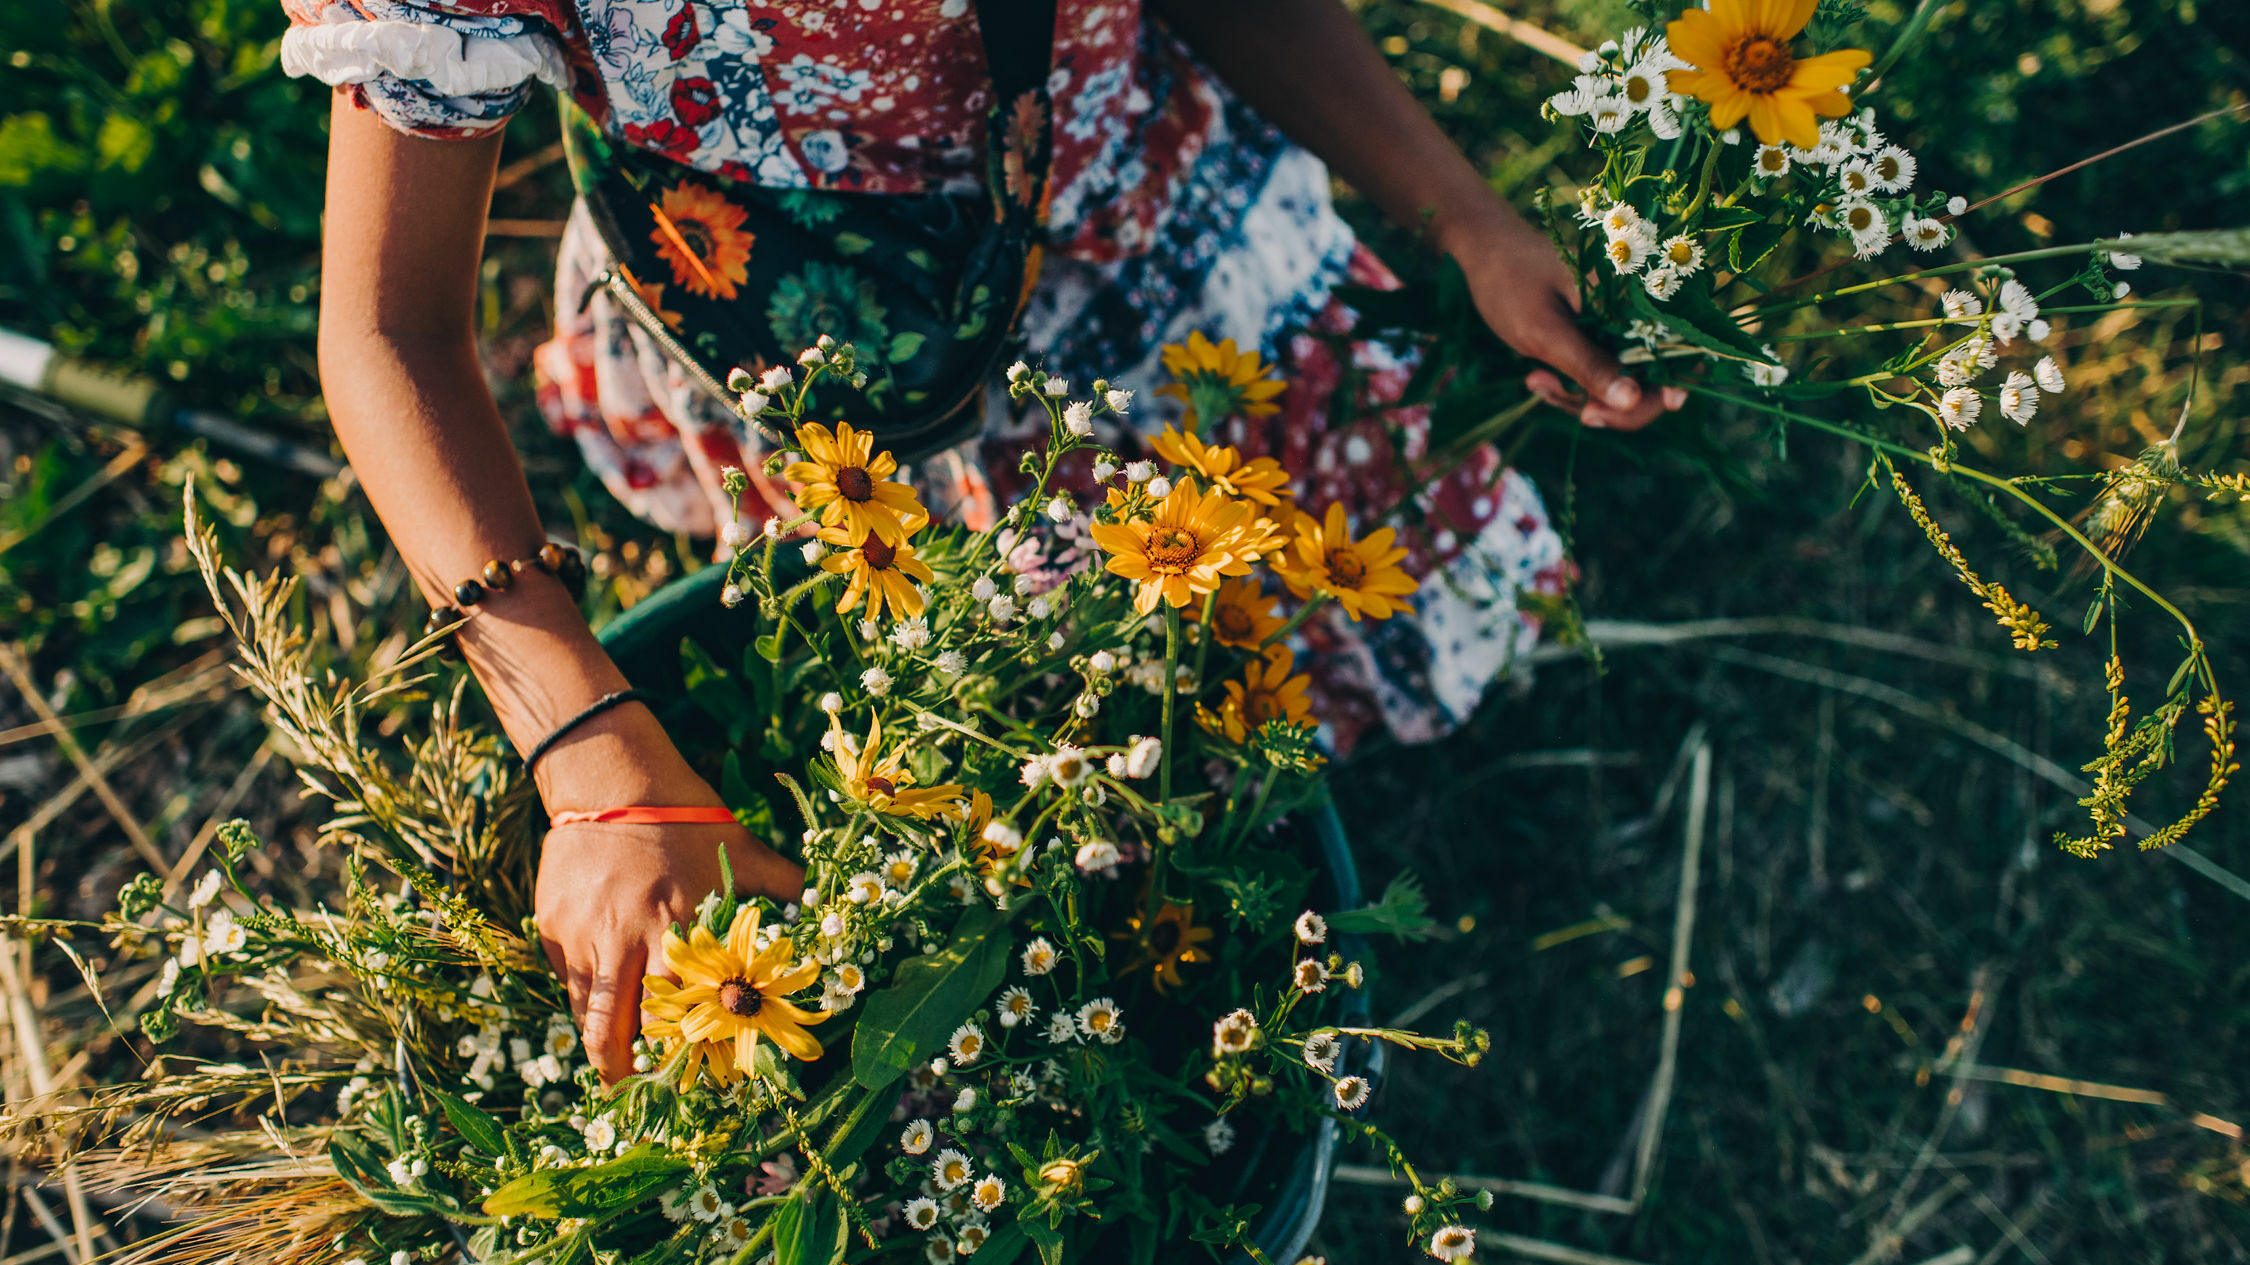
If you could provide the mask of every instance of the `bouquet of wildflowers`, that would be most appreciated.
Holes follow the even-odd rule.
[[[1035,489],[987,531],[936,525],[867,431],[803,421],[809,392],[858,382],[854,348],[824,340],[794,367],[736,379],[745,414],[788,444],[769,467],[793,484],[802,519],[733,532],[717,621],[743,632],[740,662],[691,640],[684,677],[724,756],[720,788],[745,823],[803,860],[807,887],[787,904],[716,892],[665,939],[667,974],[647,977],[633,1075],[606,1086],[584,1061],[562,990],[528,945],[529,800],[493,741],[459,724],[457,684],[403,772],[360,741],[360,716],[422,682],[427,645],[367,686],[311,682],[287,619],[292,583],[225,572],[191,513],[190,542],[311,787],[339,804],[326,837],[352,851],[348,887],[335,909],[279,909],[240,880],[254,837],[230,826],[211,870],[183,894],[136,881],[103,931],[152,976],[139,1026],[160,1043],[186,1025],[230,1029],[262,1065],[181,1062],[75,1110],[63,1137],[81,1172],[150,1191],[198,1218],[128,1253],[141,1260],[601,1262],[1172,1259],[1190,1241],[1263,1259],[1304,1235],[1261,1226],[1260,1207],[1320,1131],[1371,1139],[1410,1175],[1394,1146],[1362,1119],[1382,1044],[1476,1064],[1490,1040],[1467,1025],[1430,1037],[1366,1022],[1364,937],[1426,926],[1419,886],[1402,878],[1371,906],[1338,908],[1306,820],[1323,799],[1322,758],[1290,634],[1327,602],[1356,619],[1386,619],[1413,590],[1390,532],[1296,511],[1279,470],[1198,434],[1275,385],[1263,375],[1187,371],[1191,418],[1156,441],[1163,464],[1092,453],[1101,499],[1085,506],[1049,489],[1059,462],[1090,444],[1094,418],[1130,409],[1130,393],[1015,367],[1010,391],[1049,420],[1044,445],[1024,457]],[[1461,1192],[1413,1179],[1415,1242],[1448,1261],[1474,1250]],[[183,1112],[210,1118],[184,1135],[166,1123]]]
[[[1550,234],[1585,278],[1585,320],[1647,378],[1774,418],[1778,434],[1793,424],[1845,436],[1868,447],[1870,484],[1897,499],[2023,652],[2057,646],[2042,615],[1970,566],[1898,464],[1920,464],[1985,508],[2042,568],[2055,568],[2058,542],[2081,550],[2099,580],[2082,628],[2111,627],[2106,686],[2113,706],[2101,754],[2088,763],[2090,831],[2056,836],[2065,849],[2089,856],[2126,835],[2127,800],[2136,786],[2174,759],[2172,734],[2185,717],[2198,716],[2210,755],[2201,790],[2186,812],[2141,840],[2144,849],[2170,844],[2212,811],[2234,771],[2234,721],[2193,622],[2120,563],[2123,552],[2175,487],[2210,496],[2245,493],[2241,478],[2186,470],[2178,454],[2192,399],[2172,436],[2123,469],[2097,475],[2091,504],[2076,512],[2050,500],[2070,479],[2006,477],[1965,461],[1963,439],[2002,420],[2022,426],[2069,386],[2069,371],[2047,345],[2057,322],[2135,307],[2194,306],[2195,298],[2135,299],[2125,275],[2150,258],[2203,262],[2241,258],[2240,233],[2175,233],[2047,248],[1998,257],[1910,263],[1901,271],[1798,297],[1790,292],[1838,268],[1874,268],[1887,257],[1935,256],[1954,244],[1953,221],[1972,209],[1965,198],[1916,188],[1916,156],[1884,136],[1869,97],[1886,69],[1911,49],[1940,5],[1922,4],[1892,37],[1880,63],[1852,42],[1866,11],[1848,0],[1710,0],[1708,7],[1641,0],[1647,22],[1582,57],[1572,86],[1549,99],[1547,110],[1586,142],[1589,174],[1573,212],[1546,207]],[[2114,627],[2128,595],[2178,621],[2185,650],[2155,708],[2134,716]],[[1802,278],[1776,277],[1767,261],[1808,233],[1850,256]],[[1850,309],[1907,286],[1925,295],[1923,315],[1876,321]],[[1856,397],[1886,415],[1880,425],[1808,413],[1813,401]],[[2043,521],[2044,535],[2016,523],[2004,501]],[[1977,453],[1997,451],[1998,437],[1978,436]]]

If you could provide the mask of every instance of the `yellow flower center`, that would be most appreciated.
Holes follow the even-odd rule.
[[[1692,244],[1685,242],[1676,242],[1667,247],[1666,252],[1669,260],[1675,264],[1684,266],[1692,261],[1694,250]]]
[[[1326,557],[1327,568],[1334,582],[1343,586],[1356,588],[1365,577],[1366,571],[1365,563],[1355,551],[1344,547],[1329,550]]]
[[[1900,165],[1895,157],[1886,155],[1877,159],[1875,163],[1875,170],[1878,177],[1886,183],[1894,182],[1898,179],[1900,172]]]
[[[1638,106],[1648,101],[1655,94],[1654,82],[1648,76],[1636,74],[1628,76],[1624,85],[1624,94],[1628,100]]]
[[[1788,85],[1793,75],[1794,59],[1786,43],[1764,34],[1751,34],[1740,40],[1725,52],[1721,67],[1727,78],[1743,90],[1756,94],[1770,94]]]
[[[873,496],[873,479],[863,467],[849,466],[840,469],[836,476],[836,485],[842,497],[855,502],[865,502]]]
[[[1611,240],[1606,248],[1609,256],[1612,260],[1621,265],[1630,263],[1634,252],[1633,246],[1626,238],[1620,237]]]
[[[1184,528],[1165,526],[1154,529],[1149,538],[1147,549],[1148,558],[1152,569],[1163,572],[1176,573],[1184,572],[1201,556],[1202,546],[1194,533]]]
[[[748,980],[737,977],[728,979],[721,983],[718,989],[718,999],[721,1006],[730,1014],[744,1018],[754,1017],[762,1007],[762,996]]]

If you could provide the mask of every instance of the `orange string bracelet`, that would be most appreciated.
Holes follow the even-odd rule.
[[[552,826],[582,823],[623,824],[735,824],[736,820],[729,809],[717,806],[674,807],[632,805],[595,811],[571,811],[553,814],[550,820]]]

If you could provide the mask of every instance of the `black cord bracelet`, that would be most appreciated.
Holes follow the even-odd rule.
[[[563,722],[539,742],[523,760],[524,774],[530,775],[538,761],[552,748],[579,726],[609,710],[633,702],[651,703],[649,696],[636,689],[627,689],[602,696],[574,716]]]

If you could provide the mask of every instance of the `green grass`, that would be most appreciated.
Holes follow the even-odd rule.
[[[1379,1016],[1464,982],[1430,1016],[1488,1025],[1496,1049],[1481,1069],[1397,1059],[1375,1115],[1432,1169],[1631,1198],[1644,1101],[1659,1065],[1698,747],[1709,769],[1673,1081],[1642,1204],[1629,1215],[1504,1195],[1480,1225],[1501,1232],[1637,1261],[2222,1261],[2245,1256],[2245,1154],[2210,1122],[2250,1123],[2240,1057],[2250,1000],[2250,906],[2190,865],[2125,849],[2088,862],[2057,852],[2051,835],[2076,826],[2075,794],[1994,746],[1999,738],[2072,770],[2101,749],[2100,646],[2076,635],[2089,584],[2035,567],[1980,510],[1932,476],[1923,492],[1972,559],[2063,629],[2058,651],[2020,656],[1890,499],[1864,489],[1866,454],[1843,442],[1701,411],[1634,438],[1583,433],[1547,417],[1515,455],[1559,506],[1572,486],[1582,601],[1606,655],[1551,658],[1502,687],[1460,735],[1431,749],[1376,749],[1337,772],[1337,791],[1375,885],[1402,867],[1423,875],[1448,934],[1381,953]],[[224,688],[223,644],[176,538],[179,488],[191,472],[234,557],[305,573],[307,633],[345,670],[395,646],[419,613],[357,490],[12,402],[0,408],[0,639],[22,650],[39,695],[66,717],[118,807],[89,789],[13,686],[0,687],[0,826],[34,910],[96,916],[141,863],[114,818],[128,815],[174,863],[221,817],[247,815],[276,846],[254,856],[279,894],[304,900],[336,872],[247,701]],[[315,447],[327,443],[310,353],[323,101],[273,66],[280,17],[267,0],[11,5],[0,19],[0,322],[165,378],[180,397]],[[2250,15],[2214,0],[1954,0],[1878,102],[1930,185],[1982,196],[2239,97]],[[2200,328],[2178,312],[2064,331],[2075,388],[2022,433],[1974,434],[1985,467],[2057,474],[2105,470],[2166,433],[2197,375],[2186,457],[2196,468],[2244,469],[2245,291],[2240,276],[2149,268],[2137,288],[2205,298]],[[1569,180],[1536,102],[1568,81],[1562,67],[1420,0],[1357,5],[1394,62],[1511,197]],[[2132,230],[2225,226],[2250,192],[2250,130],[2221,121],[2013,198],[1970,223],[1967,242],[1989,254]],[[631,523],[532,417],[524,359],[551,319],[546,243],[508,238],[489,250],[481,332],[551,521],[573,523],[606,557],[605,610],[694,565],[692,549]],[[2222,683],[2250,689],[2250,515],[2234,502],[2176,499],[2130,558],[2211,635]],[[1339,1183],[1317,1248],[1334,1260],[1407,1260],[1394,1187]],[[126,1065],[68,962],[50,954],[34,989],[59,1068],[82,1049],[96,1068]],[[1508,11],[1588,43],[1631,22],[1628,5],[1531,0]],[[2215,865],[2250,876],[2250,830],[2233,801],[2187,840]],[[568,193],[550,164],[502,193],[496,216],[559,219]],[[1624,627],[1710,619],[1762,630],[1624,649]],[[2152,786],[2140,813],[2155,822],[2186,807],[2203,753],[2184,740],[2185,771]],[[2129,624],[2129,660],[2168,664],[2169,635],[2141,609]],[[553,134],[537,110],[511,131],[506,161],[537,157]],[[1388,257],[1415,273],[1412,245],[1347,205]],[[8,1252],[42,1238],[17,1208]]]

